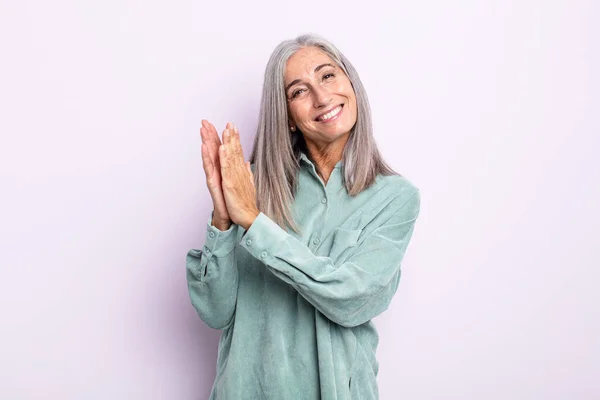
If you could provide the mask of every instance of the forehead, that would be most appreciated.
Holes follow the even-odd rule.
[[[285,73],[284,75],[286,82],[290,82],[295,79],[313,75],[316,67],[322,64],[329,63],[333,65],[337,64],[323,51],[315,47],[310,46],[299,50],[289,58],[286,64]]]

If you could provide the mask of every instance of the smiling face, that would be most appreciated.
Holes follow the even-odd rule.
[[[284,75],[285,81],[286,95],[288,102],[289,123],[301,131],[306,141],[321,145],[327,146],[340,139],[344,142],[357,120],[357,110],[356,97],[351,82],[340,67],[323,51],[315,47],[307,47],[299,50],[288,59]]]

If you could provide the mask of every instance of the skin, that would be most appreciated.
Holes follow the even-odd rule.
[[[232,123],[231,128],[224,130],[224,143],[219,149],[223,193],[231,221],[241,226],[247,230],[255,219],[260,213],[256,204],[256,190],[254,184],[254,179],[249,162],[245,162],[238,130]]]
[[[254,184],[254,179],[249,162],[245,162],[238,129],[231,122],[223,132],[222,143],[213,125],[206,120],[202,120],[202,126],[201,131],[203,168],[205,172],[207,185],[213,201],[214,212],[211,224],[221,230],[226,230],[230,227],[231,223],[235,223],[247,230],[259,213],[256,203],[256,192]]]
[[[351,131],[357,120],[357,108],[356,97],[351,82],[340,67],[323,51],[314,47],[307,47],[299,50],[288,60],[285,73],[285,82],[290,127],[298,129],[302,133],[311,157],[316,163],[321,177],[326,183],[335,165],[342,157],[344,147]],[[342,112],[335,121],[325,123],[314,120],[320,115],[342,104]],[[289,83],[298,82],[288,88]],[[332,65],[319,68],[324,64]]]
[[[202,125],[200,132],[202,142],[201,151],[203,163],[203,168],[206,175],[206,183],[212,198],[214,211],[212,225],[216,226],[220,228],[231,223],[224,198],[221,185],[221,177],[219,155],[219,149],[222,143],[214,126],[206,120],[202,120]]]
[[[335,165],[342,157],[344,147],[357,118],[357,107],[355,94],[350,81],[341,68],[335,64],[325,52],[313,47],[299,49],[288,61],[284,75],[290,128],[301,132],[306,142],[311,158],[315,161],[319,174],[326,184]],[[239,132],[233,123],[228,123],[223,133],[222,143],[214,126],[206,120],[202,120],[201,134],[203,167],[206,175],[206,182],[213,200],[214,212],[212,224],[221,230],[227,230],[233,222],[248,230],[260,212],[256,204],[256,190],[254,184],[254,179],[249,162],[245,163]],[[317,117],[333,109],[339,105],[343,105],[341,114],[334,121],[326,122],[317,121]]]

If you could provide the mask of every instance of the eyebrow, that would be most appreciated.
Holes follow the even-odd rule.
[[[335,68],[335,66],[330,63],[324,63],[326,64],[322,64],[316,67],[314,71],[315,73],[327,66],[330,66]],[[296,79],[286,86],[285,90],[286,92],[290,89],[289,88],[298,83],[301,82],[301,79]]]

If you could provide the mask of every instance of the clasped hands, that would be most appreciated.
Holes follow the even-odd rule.
[[[202,154],[203,166],[206,176],[206,182],[213,201],[214,212],[212,224],[222,230],[227,229],[231,223],[235,223],[247,230],[259,213],[256,200],[256,191],[254,183],[254,177],[250,167],[250,162],[245,162],[238,130],[233,123],[228,123],[222,135],[222,143],[214,126],[208,120],[202,120],[202,126],[200,130],[202,141]]]

